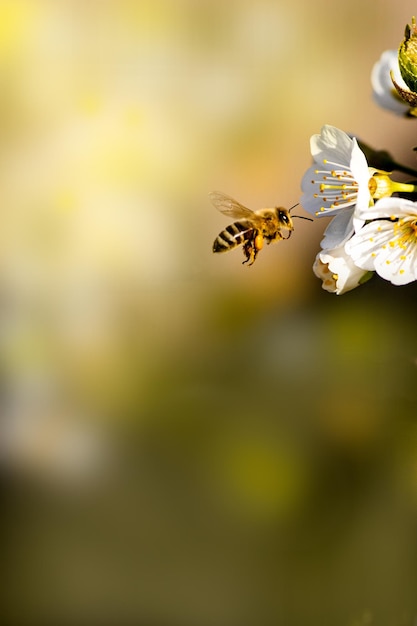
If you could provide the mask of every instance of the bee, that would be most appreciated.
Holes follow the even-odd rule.
[[[292,217],[296,217],[313,221],[309,218],[300,216],[291,216],[290,212],[296,205],[289,210],[282,207],[266,208],[254,211],[244,206],[231,197],[220,192],[211,192],[209,196],[213,205],[222,213],[237,220],[225,228],[216,238],[213,244],[213,253],[219,253],[229,251],[242,244],[245,260],[241,263],[252,265],[256,259],[265,242],[268,244],[285,239],[289,239],[294,229]],[[287,236],[283,236],[282,231],[287,232]]]

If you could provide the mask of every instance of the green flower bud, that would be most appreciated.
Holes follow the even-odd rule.
[[[412,92],[417,93],[417,30],[415,17],[413,17],[411,26],[407,24],[405,31],[405,37],[399,48],[398,57],[399,66],[402,78]]]

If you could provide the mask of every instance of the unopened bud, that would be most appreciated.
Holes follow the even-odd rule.
[[[411,26],[407,24],[405,31],[405,37],[399,48],[398,56],[399,66],[402,78],[412,92],[417,93],[417,30],[415,17],[413,17]]]

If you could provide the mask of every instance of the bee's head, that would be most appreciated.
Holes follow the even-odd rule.
[[[280,225],[280,228],[288,230],[288,238],[290,237],[292,232],[294,230],[293,219],[291,218],[296,217],[302,219],[307,219],[305,220],[314,221],[310,218],[306,217],[297,215],[291,216],[290,214],[291,210],[295,208],[299,204],[296,204],[288,210],[282,207],[276,207],[276,212],[278,221]]]
[[[277,215],[278,220],[281,228],[284,228],[290,231],[294,230],[293,222],[290,213],[290,211],[286,209],[281,207],[277,207],[276,209]]]

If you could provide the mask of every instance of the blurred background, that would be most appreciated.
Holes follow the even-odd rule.
[[[398,289],[377,279],[339,298],[324,291],[311,269],[326,222],[297,220],[291,240],[263,250],[253,268],[243,267],[241,250],[213,256],[212,242],[228,221],[209,204],[208,192],[221,189],[251,208],[294,205],[300,198],[300,180],[310,163],[309,140],[326,122],[356,135],[377,149],[389,149],[397,160],[415,168],[416,122],[379,110],[371,99],[370,71],[385,49],[397,48],[417,6],[411,1],[293,3],[289,0],[0,0],[0,179],[1,199],[0,266],[2,534],[2,611],[4,623],[143,624],[149,626],[321,626],[414,625],[417,618],[417,442],[415,285]]]

